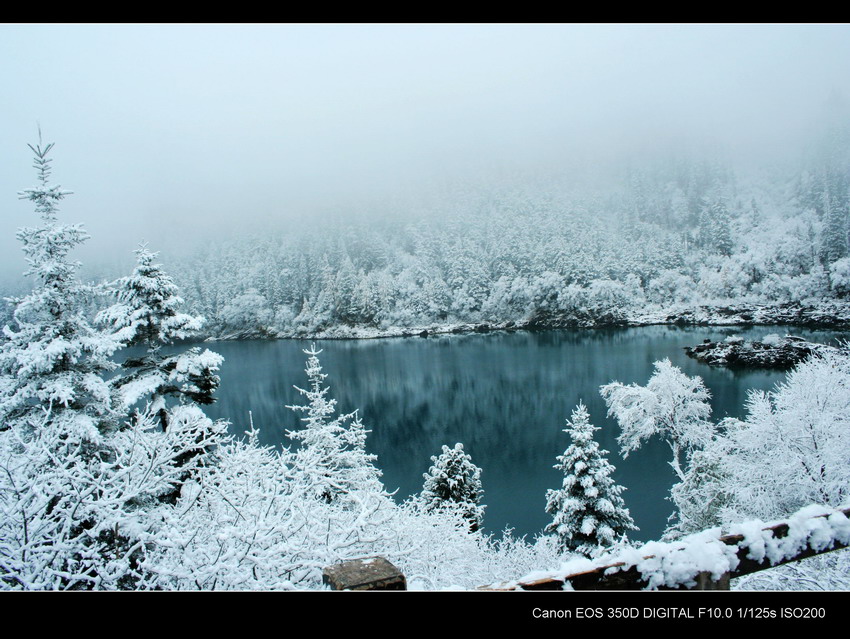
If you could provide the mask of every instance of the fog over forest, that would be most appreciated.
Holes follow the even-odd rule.
[[[56,180],[76,193],[62,208],[66,220],[84,222],[93,239],[80,250],[80,259],[93,270],[114,269],[113,277],[132,265],[131,251],[144,239],[153,250],[176,251],[192,239],[218,237],[271,225],[286,231],[318,223],[324,217],[377,216],[384,221],[406,217],[452,189],[554,176],[575,185],[609,178],[649,159],[680,155],[720,158],[738,169],[798,160],[820,127],[830,95],[850,95],[850,48],[847,25],[6,25],[0,28],[0,71],[6,94],[0,126],[0,191],[10,195],[0,239],[6,277],[22,271],[13,232],[32,215],[25,204],[13,202],[15,192],[31,182],[25,144],[36,139],[39,122],[47,140],[56,141]]]

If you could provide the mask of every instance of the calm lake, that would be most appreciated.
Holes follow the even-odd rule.
[[[377,455],[385,485],[399,500],[421,490],[423,476],[443,444],[462,442],[482,472],[486,531],[498,534],[505,526],[530,537],[540,533],[551,518],[544,512],[546,489],[560,487],[562,474],[551,467],[571,441],[562,429],[579,400],[587,405],[599,442],[616,468],[615,479],[628,489],[622,494],[640,530],[629,537],[647,541],[661,535],[673,505],[665,499],[674,481],[668,445],[653,440],[624,460],[615,441],[620,429],[607,415],[598,387],[614,380],[645,385],[653,371],[653,362],[666,357],[690,376],[701,375],[712,394],[713,417],[744,416],[748,389],[771,390],[785,375],[775,371],[731,371],[702,365],[684,355],[683,347],[733,334],[753,339],[772,333],[797,335],[819,342],[830,342],[844,333],[773,327],[656,327],[479,334],[364,340],[316,341],[330,394],[342,413],[357,409],[369,430],[367,449]],[[235,434],[247,430],[250,410],[263,444],[290,445],[284,432],[302,427],[297,414],[285,406],[304,402],[293,386],[307,386],[305,368],[307,341],[282,340],[218,342],[207,345],[225,358],[217,404],[204,408],[211,417],[228,419]]]

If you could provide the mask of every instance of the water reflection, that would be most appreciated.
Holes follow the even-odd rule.
[[[682,349],[705,338],[720,339],[735,333],[751,339],[782,330],[775,327],[733,328],[647,327],[626,329],[505,333],[369,340],[320,341],[321,360],[331,392],[342,412],[357,409],[369,429],[368,450],[377,454],[387,488],[402,497],[421,490],[422,476],[442,445],[461,441],[483,473],[486,530],[496,533],[508,525],[521,534],[537,535],[550,519],[544,511],[546,489],[560,487],[561,477],[552,467],[556,457],[571,443],[562,428],[579,399],[584,401],[598,430],[598,440],[617,469],[614,479],[627,487],[624,497],[641,531],[632,537],[647,540],[659,536],[673,507],[665,498],[674,479],[667,445],[653,441],[624,461],[618,453],[616,424],[608,418],[598,387],[611,381],[646,384],[653,371],[653,361],[666,357],[689,375],[701,375],[712,393],[713,417],[742,416],[748,388],[769,389],[785,376],[779,372],[715,370],[687,357]],[[225,357],[218,403],[206,411],[212,416],[230,419],[234,433],[247,429],[249,410],[265,444],[288,445],[285,430],[300,428],[299,416],[284,406],[303,402],[293,385],[306,385],[304,341],[273,341],[220,342],[210,346]],[[795,334],[818,341],[834,340],[836,333],[793,330]]]

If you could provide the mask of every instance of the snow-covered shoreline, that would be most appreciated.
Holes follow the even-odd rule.
[[[683,307],[625,312],[621,318],[608,314],[598,318],[566,318],[543,321],[530,319],[502,322],[464,322],[415,326],[396,326],[383,328],[363,326],[336,326],[318,331],[277,331],[273,329],[234,331],[203,336],[206,341],[224,341],[254,339],[371,339],[407,337],[425,337],[437,335],[568,329],[620,328],[663,325],[676,326],[803,326],[813,328],[850,328],[850,303],[839,301],[830,301],[811,306],[792,303],[774,304],[740,304],[736,305]]]

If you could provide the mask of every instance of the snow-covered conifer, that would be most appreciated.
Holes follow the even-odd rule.
[[[150,413],[138,413],[128,420],[123,403],[117,403],[104,374],[114,368],[108,358],[123,343],[120,334],[99,332],[86,320],[86,300],[92,289],[76,281],[77,263],[68,260],[69,251],[88,237],[79,226],[60,225],[57,219],[57,202],[68,193],[48,184],[50,144],[34,146],[40,185],[23,192],[22,197],[35,202],[42,224],[18,232],[37,285],[31,294],[15,302],[15,328],[5,327],[6,339],[0,347],[0,539],[0,589],[120,589],[161,587],[147,565],[147,554],[162,520],[160,511],[171,507],[166,498],[199,468],[200,452],[215,447],[224,425],[212,423],[195,405],[174,408],[171,427],[164,433]],[[189,393],[198,372],[189,361],[178,362]]]
[[[824,183],[826,187],[823,193],[824,226],[821,251],[824,266],[829,266],[838,260],[846,257],[848,253],[848,218],[847,195],[848,186],[845,171],[830,171],[825,177]]]
[[[556,534],[561,552],[574,552],[590,557],[624,539],[628,530],[636,530],[635,524],[620,494],[626,489],[615,483],[612,475],[616,468],[607,461],[607,451],[601,450],[594,438],[594,432],[600,429],[591,423],[587,410],[583,403],[578,404],[564,430],[572,439],[572,444],[557,459],[559,463],[554,466],[565,474],[561,490],[547,490],[546,512],[553,516],[553,521],[545,528],[546,532]]]
[[[54,144],[33,146],[39,185],[19,193],[19,197],[33,202],[41,220],[39,226],[20,229],[17,234],[29,265],[26,274],[35,278],[36,284],[32,293],[14,301],[14,327],[4,326],[5,339],[0,350],[0,430],[15,424],[32,429],[60,423],[76,441],[83,440],[98,441],[101,434],[112,427],[114,415],[108,385],[100,375],[113,367],[108,357],[120,346],[116,338],[101,333],[90,324],[84,312],[85,300],[93,291],[77,280],[78,263],[69,259],[69,252],[90,237],[80,225],[63,225],[58,220],[58,202],[71,192],[49,185],[51,159],[47,157]]]
[[[63,225],[58,222],[58,202],[70,192],[49,184],[51,144],[32,146],[39,184],[22,192],[19,197],[34,202],[41,224],[17,232],[36,284],[31,294],[14,301],[14,327],[4,327],[6,339],[0,346],[0,561],[0,587],[32,589],[104,588],[125,586],[138,550],[137,528],[125,526],[127,515],[147,489],[126,480],[133,464],[127,459],[127,451],[116,445],[114,435],[120,427],[120,412],[116,410],[104,374],[113,367],[109,357],[121,344],[114,336],[101,333],[88,322],[84,308],[93,289],[77,281],[78,263],[68,259],[69,252],[89,237],[80,225]],[[151,481],[158,474],[147,468]]]
[[[373,465],[377,457],[365,451],[366,430],[356,411],[351,413],[335,415],[337,401],[328,397],[329,387],[324,384],[327,375],[323,372],[318,356],[322,351],[312,346],[303,352],[308,355],[306,370],[309,382],[309,389],[296,388],[307,400],[307,404],[287,406],[292,410],[305,414],[300,420],[305,423],[303,429],[287,432],[288,436],[299,444],[292,461],[294,471],[310,486],[314,496],[327,503],[346,499],[354,493],[360,491],[383,493],[384,489],[380,481],[381,472]]]
[[[425,512],[443,509],[454,509],[459,511],[468,523],[470,532],[474,532],[481,528],[485,507],[479,503],[483,495],[481,477],[481,469],[474,464],[470,455],[464,452],[463,443],[456,443],[453,449],[443,444],[441,455],[431,457],[432,465],[428,472],[423,475],[425,481],[419,499]]]
[[[150,252],[144,245],[136,250],[137,264],[132,274],[113,283],[111,287],[118,302],[98,314],[98,323],[109,327],[125,346],[145,346],[145,355],[126,358],[123,367],[128,373],[115,378],[113,382],[124,408],[129,408],[141,401],[149,402],[148,410],[157,415],[164,431],[168,423],[167,397],[174,397],[200,404],[210,404],[219,382],[217,371],[223,359],[210,351],[194,347],[181,354],[163,355],[161,347],[190,336],[203,325],[203,318],[179,312],[183,301],[177,294],[177,287],[170,276],[155,261],[157,254]]]

